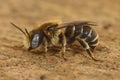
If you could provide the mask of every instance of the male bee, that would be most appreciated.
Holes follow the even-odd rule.
[[[93,56],[93,52],[98,44],[99,42],[98,41],[98,37],[99,37],[97,33],[90,27],[92,26],[96,26],[94,23],[90,22],[83,22],[77,21],[75,22],[67,23],[59,25],[59,27],[57,29],[65,28],[65,32],[64,35],[66,36],[67,44],[71,44],[76,41],[78,41],[87,52],[90,57],[94,60],[96,60]]]
[[[46,22],[42,24],[36,28],[29,32],[28,32],[26,28],[25,31],[24,31],[14,24],[12,22],[11,24],[21,31],[25,36],[26,40],[25,41],[24,46],[26,46],[28,50],[31,50],[36,48],[40,46],[41,45],[43,45],[46,53],[48,50],[48,46],[50,45],[54,45],[54,46],[58,44],[62,44],[61,51],[59,52],[62,58],[64,58],[64,54],[66,50],[66,46],[67,44],[71,44],[76,41],[78,41],[83,47],[87,52],[92,59],[95,60],[96,60],[93,55],[92,56],[94,50],[98,44],[98,34],[89,26],[94,26],[94,24],[89,22],[79,22],[79,21],[68,23],[61,23],[61,21],[49,21],[47,22]]]

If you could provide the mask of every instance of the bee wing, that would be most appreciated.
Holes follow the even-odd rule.
[[[85,26],[83,25],[88,26],[97,26],[96,22],[86,21],[82,21],[84,22],[77,21],[79,22],[74,22],[77,24],[82,25]]]
[[[81,21],[83,22],[79,21],[73,21],[75,22],[65,23],[58,25],[57,29],[60,29],[65,28],[69,26],[74,26],[78,25],[85,26],[97,26],[95,22],[87,21]]]

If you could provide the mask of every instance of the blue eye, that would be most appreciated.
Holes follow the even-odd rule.
[[[39,43],[39,37],[40,39],[39,34],[35,34],[33,37],[31,46],[33,47],[31,48],[35,48],[38,47]]]

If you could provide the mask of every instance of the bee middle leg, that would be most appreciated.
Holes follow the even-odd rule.
[[[66,51],[66,39],[65,35],[62,35],[63,38],[62,43],[62,50],[60,50],[59,55],[60,53],[60,57],[66,60],[64,56],[64,54]]]
[[[93,53],[90,48],[88,44],[87,45],[87,41],[86,43],[85,41],[81,39],[77,39],[78,42],[79,40],[79,42],[82,46],[87,52],[90,57],[95,61],[96,61],[96,60],[93,55]]]

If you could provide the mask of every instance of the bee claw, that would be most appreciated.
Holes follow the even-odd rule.
[[[62,50],[59,51],[60,58],[66,61],[67,60],[64,56],[64,52],[63,54]]]
[[[92,60],[97,61],[98,61],[96,58],[92,57],[91,56]]]

